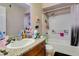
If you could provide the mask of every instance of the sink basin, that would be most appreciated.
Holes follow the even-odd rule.
[[[23,48],[28,46],[34,43],[36,41],[33,39],[29,39],[25,38],[27,39],[23,39],[19,41],[14,41],[14,42],[7,45],[7,48],[15,49],[19,48]]]

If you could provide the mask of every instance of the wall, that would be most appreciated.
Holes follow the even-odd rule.
[[[74,22],[72,19],[71,14],[69,13],[67,14],[60,15],[56,16],[53,16],[49,17],[49,39],[50,37],[49,42],[55,42],[60,44],[64,44],[67,43],[65,44],[70,45],[71,33],[71,27]],[[69,33],[64,35],[66,36],[62,37],[58,34],[59,32],[63,32],[65,30],[69,31],[67,32]],[[56,33],[53,33],[52,31],[53,29]]]
[[[24,18],[24,14],[25,10],[19,7],[17,7],[17,6],[12,4],[12,7],[10,9],[9,4],[5,3],[7,4],[0,4],[2,6],[6,7],[6,13],[7,11],[6,16],[7,14],[6,18],[7,17],[6,21],[7,21],[6,27],[7,33],[9,36],[11,34],[16,35],[18,31],[22,30],[24,26],[24,20],[23,22]]]
[[[45,33],[49,31],[46,29],[46,25],[45,20],[48,20],[48,17],[44,14],[42,14],[42,33]]]
[[[38,20],[36,19],[40,19],[39,26],[39,32],[42,33],[42,4],[40,3],[32,3],[31,6],[32,4],[31,8],[31,12],[32,22],[32,26],[34,30],[36,25],[37,25],[36,21]]]
[[[48,22],[48,16],[47,16],[44,14],[42,14],[42,33],[45,33],[49,31],[45,28],[45,24],[46,26],[45,21],[46,19]],[[42,9],[43,8],[49,7],[60,3],[43,3],[42,5]]]
[[[57,4],[55,3],[42,3],[44,4],[38,3],[32,3],[31,6],[31,11],[32,23],[32,24],[34,30],[36,28],[34,27],[36,24],[36,19],[39,18],[40,20],[40,25],[39,23],[40,27],[40,30],[39,28],[40,33],[46,32],[47,30],[45,28],[45,23],[44,22],[46,18],[47,20],[47,18],[42,12],[42,8],[51,6]]]

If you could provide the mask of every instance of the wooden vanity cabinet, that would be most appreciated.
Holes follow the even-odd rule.
[[[29,51],[23,54],[23,56],[45,56],[46,55],[45,42],[44,40],[42,43],[40,43]]]

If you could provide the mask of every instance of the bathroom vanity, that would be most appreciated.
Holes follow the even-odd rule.
[[[30,50],[27,52],[28,51],[24,52],[23,56],[45,56],[46,55],[45,48],[45,41],[42,42],[38,44]]]
[[[13,48],[9,48],[5,47],[6,48],[0,48],[0,55],[1,56],[45,56],[46,55],[45,44],[45,40],[43,39],[35,39],[35,42],[25,47],[21,48],[15,48],[17,49]],[[2,51],[6,50],[4,51],[8,53],[5,55],[3,55],[5,54],[1,52]]]

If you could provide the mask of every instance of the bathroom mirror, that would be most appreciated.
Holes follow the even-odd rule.
[[[28,25],[29,27],[31,23],[30,20],[30,6],[28,4],[22,3],[0,3],[0,31],[5,32],[6,32],[6,35],[14,35],[14,36],[18,34],[18,32],[24,30]]]
[[[6,8],[2,6],[0,6],[0,32],[5,32],[6,34]]]

